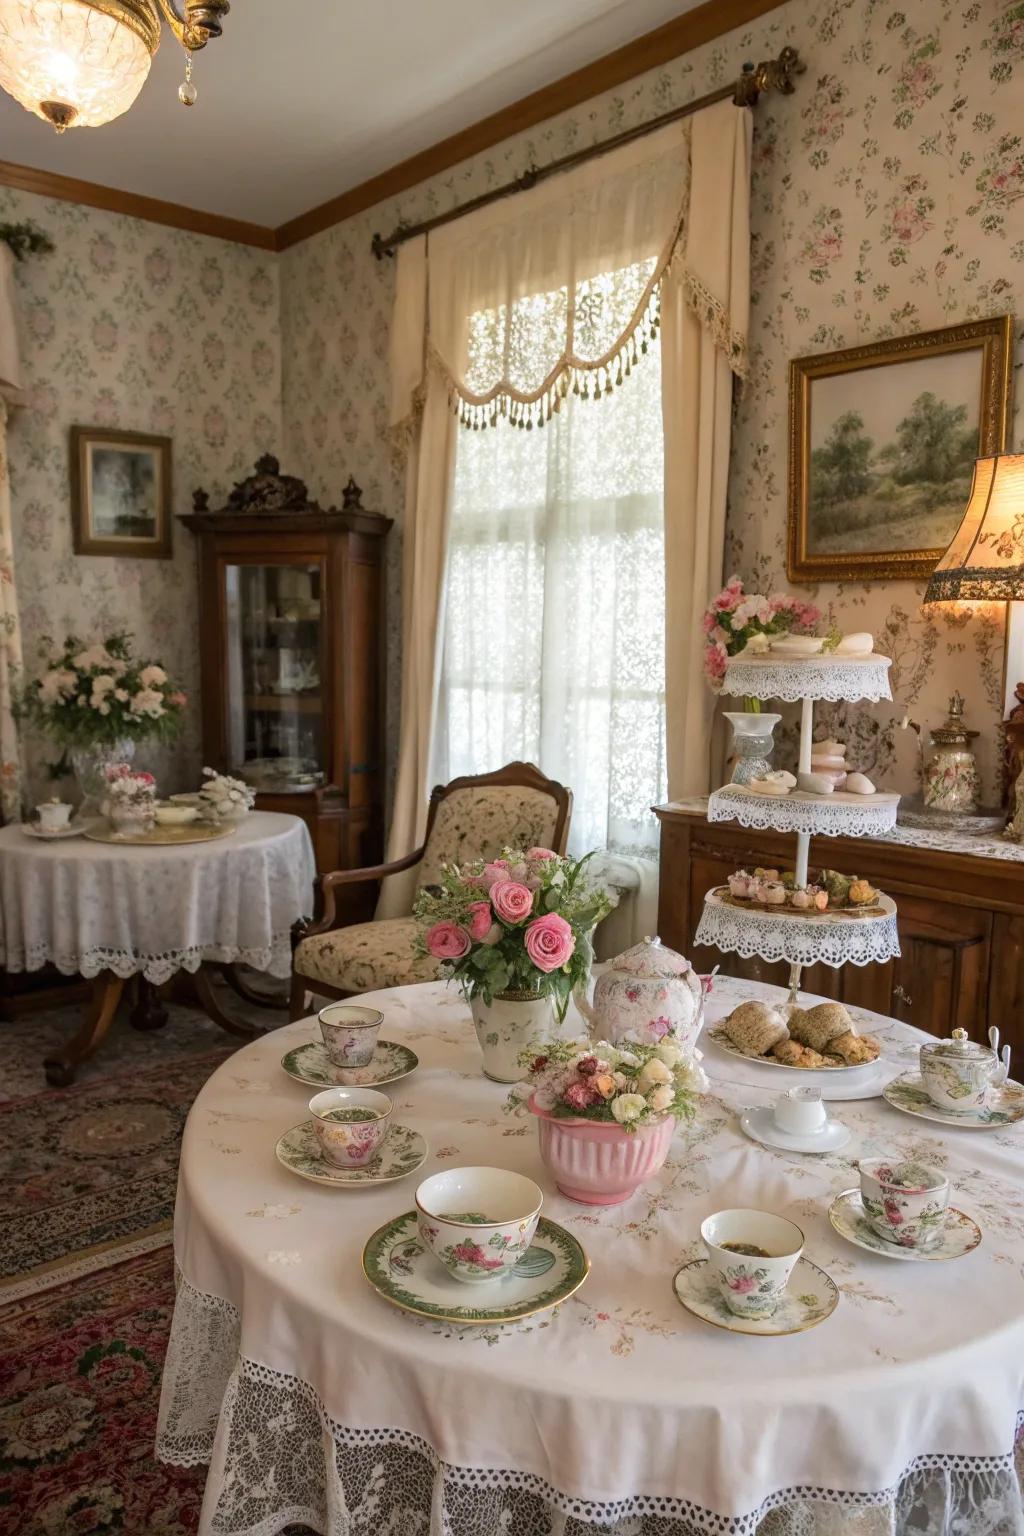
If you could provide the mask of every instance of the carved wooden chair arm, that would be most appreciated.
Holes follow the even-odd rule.
[[[379,885],[384,878],[411,868],[424,857],[425,844],[403,858],[391,862],[359,869],[334,871],[321,876],[315,886],[320,916],[312,919],[300,918],[292,927],[291,936],[293,953],[303,938],[329,931],[336,925],[335,889],[341,886],[375,882]]]

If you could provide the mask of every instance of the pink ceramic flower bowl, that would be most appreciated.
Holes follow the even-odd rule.
[[[556,1117],[537,1107],[532,1096],[528,1105],[537,1120],[540,1152],[561,1193],[581,1203],[610,1206],[624,1201],[663,1167],[677,1124],[671,1115],[630,1132],[615,1124]]]

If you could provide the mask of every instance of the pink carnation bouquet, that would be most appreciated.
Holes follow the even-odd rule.
[[[563,1019],[575,986],[587,983],[592,957],[590,934],[614,904],[606,892],[586,877],[587,858],[576,861],[540,847],[525,849],[505,849],[499,858],[444,868],[440,884],[423,889],[416,900],[415,912],[419,925],[418,952],[442,961],[443,974],[458,981],[469,999],[481,994],[487,1003],[508,989],[553,996],[559,1019]]]
[[[821,620],[821,612],[815,605],[785,593],[777,593],[766,596],[746,593],[741,579],[734,574],[704,612],[702,624],[705,637],[704,668],[711,686],[718,692],[724,677],[728,658],[739,654],[756,635],[772,636],[788,632],[811,633]],[[749,699],[747,707],[755,712],[761,708],[758,701]]]

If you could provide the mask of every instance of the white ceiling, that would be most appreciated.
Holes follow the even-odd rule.
[[[221,37],[195,58],[199,103],[188,111],[177,102],[177,87],[183,77],[184,55],[166,27],[148,82],[131,111],[105,128],[69,130],[62,138],[0,91],[0,158],[264,225],[277,226],[698,5],[697,0],[371,0],[234,0]]]

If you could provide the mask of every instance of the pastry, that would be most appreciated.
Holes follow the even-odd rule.
[[[862,773],[855,771],[847,775],[846,784],[846,789],[850,792],[860,795],[871,795],[875,793],[875,784]]]
[[[761,779],[751,779],[746,787],[760,794],[778,797],[784,797],[790,793],[790,786],[769,777]]]
[[[841,1003],[826,1002],[806,1010],[795,1008],[791,1009],[788,1022],[789,1032],[793,1039],[817,1052],[836,1049],[832,1042],[838,1037],[848,1034],[857,1034],[851,1016]]]
[[[832,1038],[829,1042],[829,1054],[836,1054],[844,1064],[849,1066],[870,1063],[877,1059],[881,1051],[881,1046],[877,1039],[871,1035],[859,1036],[851,1030],[843,1034]]]
[[[782,1015],[775,1009],[762,1001],[748,1001],[737,1006],[727,1018],[723,1020],[721,1027],[731,1042],[745,1054],[754,1057],[763,1056],[777,1043],[786,1039],[787,1027]]]
[[[825,1056],[793,1039],[784,1039],[776,1043],[772,1048],[770,1054],[777,1060],[789,1066],[811,1069],[828,1066]]]
[[[824,773],[817,773],[799,772],[797,776],[798,786],[800,790],[810,793],[824,795],[833,793],[834,784],[831,776]]]
[[[845,656],[867,656],[873,653],[873,636],[867,632],[853,632],[842,637],[836,646],[835,654]]]

